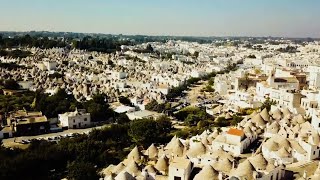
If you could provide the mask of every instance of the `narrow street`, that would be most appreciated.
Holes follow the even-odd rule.
[[[6,147],[22,147],[27,145],[20,142],[26,141],[24,142],[29,141],[35,139],[41,139],[48,140],[52,139],[53,140],[62,137],[72,136],[72,134],[87,134],[94,129],[101,129],[101,128],[109,126],[110,125],[103,125],[105,126],[101,126],[83,129],[69,129],[62,132],[53,133],[45,134],[34,136],[26,136],[16,137],[5,139],[2,140],[3,145]]]

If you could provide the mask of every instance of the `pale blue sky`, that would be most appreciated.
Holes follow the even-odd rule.
[[[0,0],[0,31],[27,31],[34,30],[87,32],[121,34],[174,35],[224,36],[275,36],[298,37],[320,37],[320,0],[85,0]]]

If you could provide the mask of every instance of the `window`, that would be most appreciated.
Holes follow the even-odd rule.
[[[84,121],[87,121],[87,118],[84,118]]]
[[[174,180],[181,180],[183,178],[175,176],[174,175]]]
[[[73,119],[73,123],[75,123],[75,119]]]

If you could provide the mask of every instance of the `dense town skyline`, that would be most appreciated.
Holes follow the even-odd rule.
[[[0,0],[0,180],[24,179],[31,180],[231,180],[320,180],[320,22],[320,1],[312,0],[161,0],[156,1],[138,0],[90,0],[47,1],[41,0]]]
[[[118,34],[172,35],[193,36],[266,36],[289,37],[320,37],[320,24],[317,20],[320,14],[316,7],[320,7],[320,2],[310,0],[304,1],[293,0],[274,1],[276,0],[256,2],[252,0],[238,1],[220,1],[222,0],[210,1],[206,0],[201,2],[183,1],[178,0],[173,2],[165,1],[152,2],[141,0],[132,2],[127,0],[121,2],[113,1],[103,2],[96,0],[88,2],[84,1],[73,1],[63,2],[59,1],[49,2],[34,0],[26,2],[19,0],[8,1],[6,0],[1,0],[2,8],[0,15],[1,19],[0,26],[0,31],[61,31],[95,33]]]

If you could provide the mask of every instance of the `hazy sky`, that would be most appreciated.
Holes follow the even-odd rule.
[[[28,31],[32,30],[90,32],[100,33],[125,34],[168,35],[188,35],[211,36],[275,36],[298,37],[320,37],[320,0],[0,0],[0,31]]]

